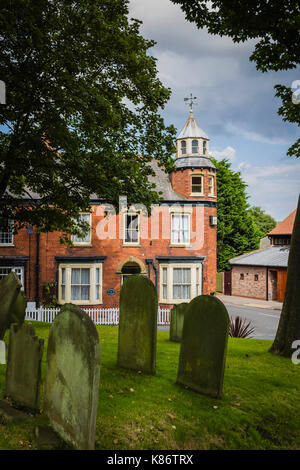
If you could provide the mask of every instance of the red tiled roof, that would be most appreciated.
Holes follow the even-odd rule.
[[[270,235],[291,235],[293,230],[294,223],[296,214],[296,209],[290,214],[272,230],[269,234]]]

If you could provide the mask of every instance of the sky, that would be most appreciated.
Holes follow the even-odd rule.
[[[157,59],[158,75],[164,86],[171,88],[173,94],[161,113],[167,125],[173,124],[179,133],[188,118],[189,107],[183,100],[192,93],[197,99],[194,108],[194,114],[199,125],[210,136],[210,154],[218,159],[227,158],[231,162],[233,170],[241,172],[242,178],[247,184],[248,203],[252,206],[259,206],[278,221],[284,220],[296,207],[300,191],[300,159],[290,157],[286,155],[288,149],[300,135],[298,126],[283,122],[277,111],[282,101],[275,97],[274,85],[279,83],[290,87],[295,80],[300,80],[300,68],[288,71],[263,73],[256,70],[255,63],[248,61],[256,42],[251,40],[241,44],[234,44],[231,39],[208,34],[206,30],[198,30],[194,24],[187,21],[180,7],[169,0],[130,0],[129,16],[143,21],[140,31],[145,38],[156,40],[156,45],[148,52]]]

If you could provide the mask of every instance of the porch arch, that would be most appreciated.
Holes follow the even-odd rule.
[[[125,259],[121,261],[117,267],[116,273],[118,274],[122,274],[122,270],[127,264],[132,266],[137,265],[140,269],[140,274],[142,274],[146,275],[146,268],[143,262],[137,258],[133,256],[130,256]]]

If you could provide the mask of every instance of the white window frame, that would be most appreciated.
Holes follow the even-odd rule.
[[[186,140],[182,140],[180,144],[180,147],[181,155],[187,155],[187,144]],[[186,150],[184,151],[183,152],[183,147]],[[184,146],[183,144],[184,142]]]
[[[7,275],[11,272],[14,272],[19,278],[22,285],[22,290],[24,290],[24,266],[0,266],[0,279],[2,279],[2,274]],[[9,270],[6,274],[5,274],[1,272],[2,269]]]
[[[132,211],[128,211],[123,214],[123,244],[127,246],[136,246],[140,244],[140,214],[137,212]],[[137,241],[126,241],[126,235],[127,227],[126,220],[127,216],[137,216],[138,220],[137,225],[138,223],[137,234]],[[131,229],[132,231],[135,229]]]
[[[204,177],[203,173],[193,173],[190,178],[191,190],[190,196],[203,196],[204,194]],[[193,191],[193,178],[196,177],[201,178],[201,192],[197,192]]]
[[[74,246],[91,246],[92,228],[92,214],[88,212],[83,212],[79,215],[82,216],[89,215],[89,222],[88,220],[89,226],[89,236],[88,240],[81,241],[80,242],[78,238],[76,239],[77,236],[73,234],[71,238]]]
[[[0,246],[14,246],[14,238],[13,229],[14,223],[13,219],[8,219],[8,226],[6,231],[4,230],[0,230],[0,234],[9,237],[10,240],[7,242],[0,242]]]
[[[191,144],[191,153],[196,155],[199,154],[199,140],[197,139],[192,139]],[[197,147],[195,144],[193,145],[194,142],[197,142]],[[194,151],[194,148],[196,148],[196,151]]]
[[[183,302],[188,302],[194,298],[202,293],[202,263],[196,263],[162,263],[159,267],[160,271],[159,294],[159,302],[166,304],[179,304]],[[190,299],[173,299],[173,270],[176,268],[187,269],[191,269],[190,294]],[[167,296],[164,296],[163,281],[163,270],[166,269],[167,277]]]
[[[102,299],[103,283],[103,263],[63,263],[59,265],[59,270],[58,295],[58,299],[60,304],[71,303],[69,302],[79,305],[94,305],[103,303]],[[90,300],[75,300],[71,299],[71,272],[72,268],[83,268],[90,269]],[[62,269],[65,269],[65,299],[62,298]],[[98,298],[97,300],[96,283],[96,268],[99,268],[99,283]]]
[[[189,246],[190,244],[190,240],[191,228],[190,223],[191,225],[191,214],[183,211],[181,212],[172,212],[171,215],[171,235],[170,246]],[[173,218],[176,216],[186,216],[188,219],[188,238],[186,242],[182,241],[176,242],[177,241],[173,241],[173,231],[174,233],[173,224]],[[179,233],[181,233],[181,229],[179,229]],[[180,227],[182,226],[180,222]]]
[[[214,196],[214,191],[215,193],[214,186],[214,175],[210,174],[208,176],[208,195],[210,196]],[[210,185],[209,182],[211,178],[212,183],[211,187],[211,191],[210,189]]]

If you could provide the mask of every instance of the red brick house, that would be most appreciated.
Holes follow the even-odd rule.
[[[234,295],[283,302],[285,293],[286,284],[289,249],[296,214],[296,209],[268,234],[270,241],[270,246],[232,259],[230,260],[231,268],[231,294]]]
[[[90,224],[90,229],[84,238],[73,237],[73,247],[59,244],[59,233],[38,233],[31,227],[21,230],[15,235],[12,231],[13,221],[9,221],[8,230],[0,232],[0,277],[13,270],[17,273],[23,285],[28,301],[39,304],[43,299],[43,284],[47,282],[55,282],[57,298],[61,304],[70,302],[84,306],[96,306],[113,307],[118,306],[120,288],[127,276],[138,273],[150,277],[157,289],[160,306],[168,306],[188,300],[202,293],[207,294],[216,290],[216,213],[217,215],[216,169],[209,157],[209,138],[199,126],[191,110],[188,120],[177,139],[176,170],[169,174],[165,173],[153,160],[152,165],[156,175],[153,181],[162,195],[159,205],[152,208],[151,217],[145,214],[139,204],[129,207],[124,200],[120,198],[121,211],[117,215],[114,208],[97,199],[91,199],[91,212],[80,215]]]

